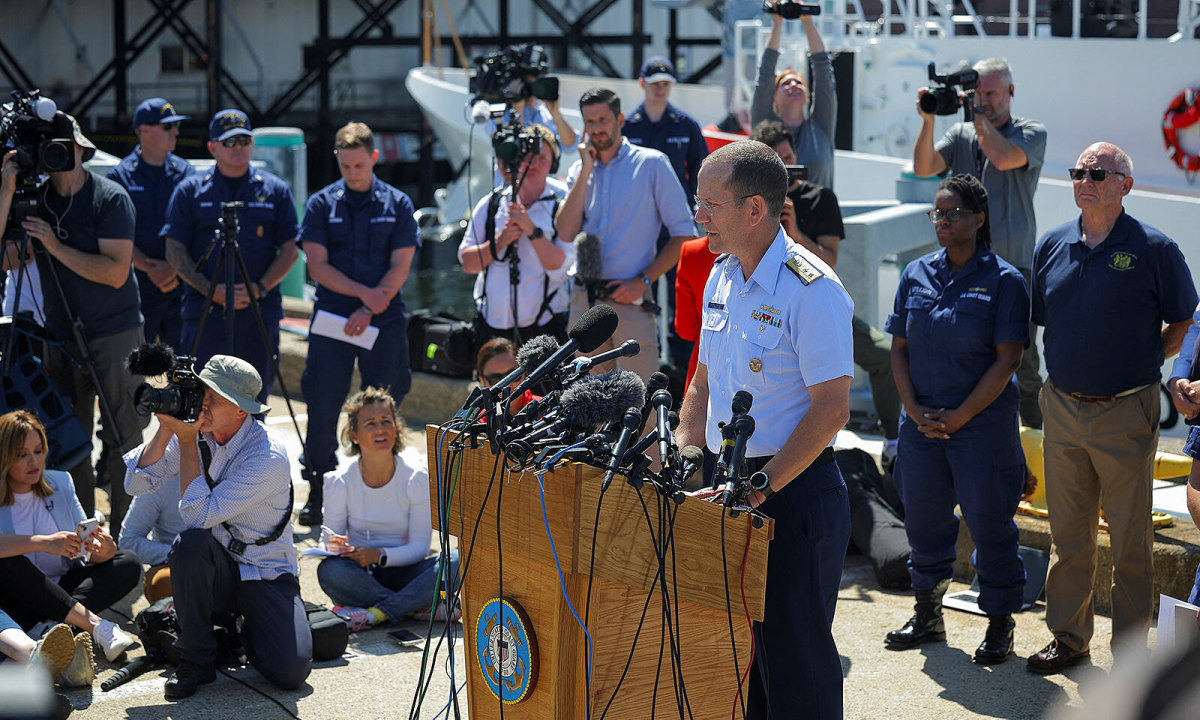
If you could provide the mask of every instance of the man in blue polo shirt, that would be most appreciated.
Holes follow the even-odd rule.
[[[644,101],[627,119],[621,133],[633,144],[658,150],[667,156],[689,200],[696,194],[697,176],[701,162],[709,153],[698,122],[669,103],[669,95],[676,78],[674,70],[666,58],[658,57],[649,60],[642,66],[638,81],[645,94]]]
[[[401,295],[419,239],[413,204],[407,195],[375,177],[373,169],[379,155],[372,132],[366,124],[353,122],[340,129],[335,136],[335,153],[342,178],[309,197],[299,237],[308,261],[309,271],[318,284],[314,311],[330,313],[344,319],[343,333],[351,337],[360,336],[371,326],[380,331],[370,349],[316,333],[310,333],[306,367],[300,382],[309,413],[303,473],[310,482],[309,498],[300,515],[300,523],[311,526],[322,523],[323,475],[337,468],[336,434],[339,412],[348,394],[356,358],[361,378],[360,390],[373,386],[390,391],[398,406],[411,387],[404,303]]]
[[[634,145],[621,134],[624,121],[619,97],[609,89],[591,88],[579,100],[588,141],[578,147],[580,158],[571,167],[567,177],[570,189],[555,219],[559,237],[574,238],[581,230],[600,238],[603,282],[601,297],[578,282],[573,293],[571,313],[575,317],[585,312],[593,299],[610,303],[619,315],[619,330],[595,352],[604,352],[631,338],[642,344],[640,354],[620,360],[617,364],[646,378],[658,369],[659,347],[655,316],[643,307],[653,281],[677,264],[682,243],[694,236],[694,227],[687,199],[665,155],[655,150]],[[656,240],[663,225],[671,237],[661,250],[656,249]]]
[[[278,287],[297,258],[297,218],[292,193],[279,177],[250,167],[253,139],[250,121],[240,110],[230,109],[217,112],[210,123],[209,150],[217,162],[213,169],[187,178],[178,185],[168,205],[166,221],[161,233],[166,240],[167,259],[186,284],[182,310],[181,352],[191,352],[195,345],[196,367],[201,367],[214,354],[229,354],[250,361],[263,380],[259,401],[267,397],[275,379],[272,358],[277,354],[283,301]],[[196,269],[196,259],[203,257],[213,243],[224,202],[243,201],[244,207],[236,211],[240,221],[236,239],[249,276],[245,279],[236,267],[234,288],[224,286],[225,268],[216,273],[220,248],[214,248],[203,267]],[[225,309],[229,303],[235,311],[235,333],[231,347],[226,336]],[[197,346],[204,301],[215,282],[214,300]],[[265,343],[250,307],[251,296],[257,300],[268,335]]]
[[[1165,358],[1178,352],[1198,296],[1182,253],[1169,237],[1123,212],[1122,199],[1133,187],[1132,162],[1120,148],[1102,141],[1087,148],[1070,171],[1080,218],[1047,232],[1034,252],[1031,319],[1045,328],[1045,356],[1049,379],[1041,391],[1047,502],[1054,547],[1046,588],[1046,622],[1055,638],[1027,661],[1030,671],[1051,674],[1088,658],[1093,629],[1092,586],[1096,570],[1098,513],[1103,507],[1113,552],[1112,633],[1118,647],[1134,654],[1143,653],[1154,602],[1151,509],[1152,466],[1158,439],[1160,370]]]
[[[162,341],[178,349],[182,321],[181,316],[182,289],[177,273],[167,260],[164,242],[160,235],[165,219],[167,206],[176,185],[196,172],[189,163],[174,154],[180,122],[190,117],[178,114],[165,99],[156,97],[143,101],[134,112],[133,125],[140,144],[106,175],[124,187],[133,201],[136,211],[133,257],[140,295],[146,342]]]

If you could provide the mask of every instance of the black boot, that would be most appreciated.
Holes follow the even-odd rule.
[[[310,488],[308,498],[299,515],[300,524],[311,527],[320,526],[323,520],[323,477],[309,477]]]
[[[989,621],[984,640],[976,650],[973,658],[974,662],[981,664],[996,664],[1005,662],[1014,651],[1014,637],[1015,621],[1010,613],[999,615],[989,615]]]
[[[951,580],[946,579],[941,581],[932,589],[916,591],[915,613],[902,628],[888,633],[885,643],[889,649],[903,650],[911,648],[925,642],[936,641],[944,641],[946,635],[943,621],[942,600]]]

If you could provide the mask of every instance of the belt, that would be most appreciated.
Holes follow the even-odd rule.
[[[1126,390],[1111,396],[1090,396],[1077,393],[1068,393],[1069,397],[1077,401],[1085,403],[1110,402],[1133,395],[1152,385],[1152,383]]]
[[[810,469],[816,468],[830,463],[835,461],[834,451],[832,447],[826,446],[821,452],[805,470],[800,474],[802,475]],[[761,470],[774,456],[764,456],[760,457],[748,458],[745,461],[751,473]]]

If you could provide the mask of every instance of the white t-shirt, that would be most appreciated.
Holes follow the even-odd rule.
[[[14,493],[14,503],[11,510],[14,532],[19,535],[49,535],[60,531],[47,505],[52,502],[54,498],[40,498],[32,491],[25,493]],[[32,552],[24,555],[44,574],[56,583],[70,568],[72,562],[68,558],[44,552]]]

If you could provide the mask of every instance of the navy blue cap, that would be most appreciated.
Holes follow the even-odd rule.
[[[133,126],[148,125],[177,122],[191,118],[189,116],[178,114],[168,101],[160,97],[146,99],[139,104],[133,116]]]
[[[246,114],[236,109],[225,109],[216,113],[210,123],[210,140],[216,142],[222,141],[237,135],[253,135],[251,124]]]
[[[665,81],[676,82],[677,78],[673,67],[668,59],[664,57],[656,57],[648,59],[642,66],[638,77],[643,79],[648,83],[653,83]]]

